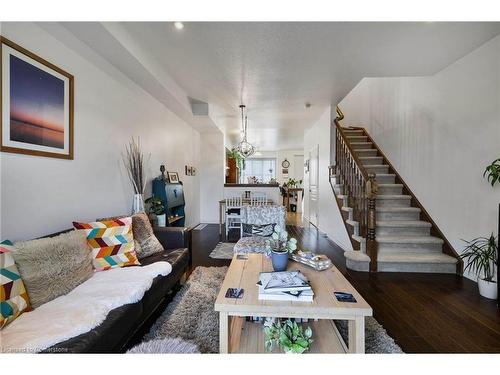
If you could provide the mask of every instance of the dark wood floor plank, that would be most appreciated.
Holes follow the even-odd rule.
[[[305,227],[288,224],[287,229],[290,235],[298,240],[299,248],[305,249],[321,254],[326,254],[373,308],[375,318],[407,353],[475,353],[479,352],[500,353],[500,310],[496,306],[496,302],[479,296],[476,283],[460,276],[440,274],[388,273],[369,274],[346,269],[343,250],[322,233],[312,226]],[[219,241],[225,241],[225,235],[219,236],[218,225],[210,224],[200,231],[192,231],[193,266],[216,266],[229,265],[230,261],[209,258],[209,254]],[[237,242],[239,235],[236,230],[229,234],[228,242]]]

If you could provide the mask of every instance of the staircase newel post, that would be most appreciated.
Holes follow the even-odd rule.
[[[377,183],[375,179],[375,174],[369,174],[368,176],[369,180],[368,180],[366,188],[367,198],[367,224],[366,247],[366,252],[370,259],[370,272],[377,272],[377,253],[376,230],[376,197],[378,188]]]

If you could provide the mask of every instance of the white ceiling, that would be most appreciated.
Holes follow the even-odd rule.
[[[249,141],[256,144],[260,150],[282,150],[302,147],[304,130],[312,125],[331,104],[336,104],[364,77],[432,75],[500,33],[500,23],[446,23],[432,22],[410,23],[305,23],[248,23],[210,22],[186,23],[183,30],[176,30],[171,22],[151,23],[65,23],[64,27],[156,97],[170,106],[177,106],[176,113],[203,131],[218,126],[226,135],[229,144],[235,144],[240,138],[240,121],[238,105],[242,102],[248,106],[249,124]],[[188,113],[189,97],[209,104],[209,116],[198,117]],[[311,108],[305,109],[305,102],[311,102]]]

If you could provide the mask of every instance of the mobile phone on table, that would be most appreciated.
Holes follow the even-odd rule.
[[[240,299],[242,298],[244,293],[244,289],[238,288],[228,288],[225,295],[225,298],[233,298]]]

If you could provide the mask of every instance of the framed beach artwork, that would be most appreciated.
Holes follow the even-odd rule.
[[[73,76],[20,46],[0,36],[1,73],[0,78],[1,89],[0,96],[1,107],[0,114],[1,129],[0,134],[0,151],[14,153],[69,159],[73,159],[73,89]]]

